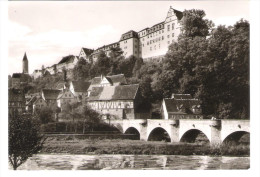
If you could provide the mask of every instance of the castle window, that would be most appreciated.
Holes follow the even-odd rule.
[[[172,33],[172,37],[174,37],[174,33]]]
[[[167,35],[168,38],[170,38],[170,35]]]
[[[170,25],[167,26],[168,31],[170,31]]]
[[[164,30],[162,30],[162,33],[164,33]]]
[[[172,26],[172,30],[174,30],[174,27],[175,23],[173,23]]]
[[[150,51],[152,51],[152,47],[150,47]]]
[[[162,40],[164,40],[164,36],[162,36]]]
[[[170,41],[168,41],[168,44],[170,44]]]

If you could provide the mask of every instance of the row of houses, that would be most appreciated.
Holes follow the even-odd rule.
[[[55,89],[44,89],[37,93],[28,94],[21,96],[24,93],[17,92],[13,89],[9,89],[9,110],[17,109],[18,103],[20,107],[21,105],[20,112],[25,110],[28,112],[33,113],[37,110],[47,106],[53,108],[60,108],[62,112],[64,105],[68,104],[81,103],[84,105],[88,105],[93,109],[99,112],[105,119],[109,117],[112,119],[147,119],[151,118],[151,110],[144,110],[142,106],[143,102],[140,91],[139,84],[127,84],[126,77],[122,74],[117,75],[94,77],[90,82],[76,81],[71,81],[70,83],[62,82],[58,83]],[[163,119],[201,119],[202,117],[200,103],[198,99],[194,99],[190,94],[173,94],[171,98],[167,98],[163,99],[161,107],[161,114]],[[16,100],[21,102],[13,104]],[[15,96],[20,94],[19,99]]]

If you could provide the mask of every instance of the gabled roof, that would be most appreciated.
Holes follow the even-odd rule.
[[[121,85],[115,86],[97,87],[93,87],[93,88],[88,99],[88,101],[92,101],[111,100],[133,100],[137,97],[136,96],[139,86],[138,84],[134,84],[132,85]]]
[[[67,63],[72,63],[74,60],[75,56],[71,55],[70,55],[63,57],[58,64]]]
[[[82,49],[87,56],[92,54],[94,51],[94,50],[86,48],[82,48]]]
[[[45,89],[42,90],[45,100],[57,99],[59,94],[60,94],[61,91],[59,90]]]
[[[25,101],[25,96],[23,90],[19,89],[9,89],[8,92],[8,101],[17,102]]]
[[[91,83],[90,82],[78,81],[72,81],[72,84],[75,92],[87,92],[89,87]]]
[[[23,81],[27,81],[31,79],[31,76],[29,74],[25,73],[13,73],[12,78],[22,79],[20,80]]]
[[[13,73],[12,78],[21,78],[23,74],[24,73]]]
[[[191,114],[192,112],[192,110],[191,109],[195,107],[200,108],[200,103],[198,99],[184,99],[186,100],[180,99],[164,99],[167,111],[168,112],[179,114]]]
[[[119,83],[122,84],[127,84],[126,81],[124,74],[117,74],[119,75],[105,76],[108,81],[113,84]],[[101,77],[96,77],[92,79],[91,85],[97,85],[101,83]]]
[[[173,9],[174,12],[178,20],[181,20],[183,16],[183,12],[179,11],[175,9]]]

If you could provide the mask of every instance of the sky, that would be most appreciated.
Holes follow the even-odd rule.
[[[60,61],[63,56],[71,55],[78,55],[82,47],[94,49],[110,43],[119,41],[121,34],[131,30],[139,31],[147,27],[150,27],[165,20],[167,12],[171,5],[174,9],[182,11],[186,9],[200,9],[204,10],[206,14],[206,18],[212,20],[216,26],[221,25],[232,25],[242,18],[250,21],[249,14],[249,1],[245,0],[241,1],[231,1],[144,1],[138,2],[134,1],[130,2],[124,1],[117,2],[97,1],[41,1],[43,2],[27,1],[19,2],[17,1],[9,2],[8,9],[8,73],[10,74],[18,72],[22,72],[22,61],[25,51],[29,61],[29,71],[30,75],[35,69],[41,69],[42,65],[46,67],[54,64]]]

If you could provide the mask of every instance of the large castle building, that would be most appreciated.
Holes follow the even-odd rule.
[[[105,45],[94,50],[83,48],[81,50],[79,56],[85,58],[86,60],[90,60],[90,58],[95,62],[100,51],[104,51],[108,56],[111,48],[120,47],[124,53],[123,54],[126,58],[132,55],[136,57],[144,58],[144,61],[150,60],[154,58],[159,58],[165,55],[168,50],[168,47],[172,42],[177,41],[178,37],[181,32],[181,22],[183,17],[183,13],[170,7],[165,20],[150,27],[145,28],[138,32],[131,30],[121,35],[121,37],[119,41],[111,44]]]
[[[60,72],[64,69],[68,70],[72,70],[75,66],[80,58],[84,58],[87,62],[92,63],[97,61],[99,53],[102,51],[108,56],[112,48],[121,48],[123,52],[124,57],[127,58],[131,56],[134,56],[139,58],[143,58],[144,61],[161,60],[168,50],[169,45],[173,42],[176,42],[181,31],[181,26],[183,18],[183,13],[170,7],[166,16],[165,20],[150,27],[145,28],[138,32],[131,30],[121,35],[119,41],[106,45],[104,45],[94,50],[95,49],[82,48],[78,56],[72,56],[72,55],[64,57],[62,59],[59,63],[49,67],[43,68],[40,70],[34,70],[32,77],[35,79],[47,73],[52,74],[50,75]],[[23,61],[24,67],[24,73],[28,73],[28,69],[26,71],[26,65],[28,67],[28,61]]]

